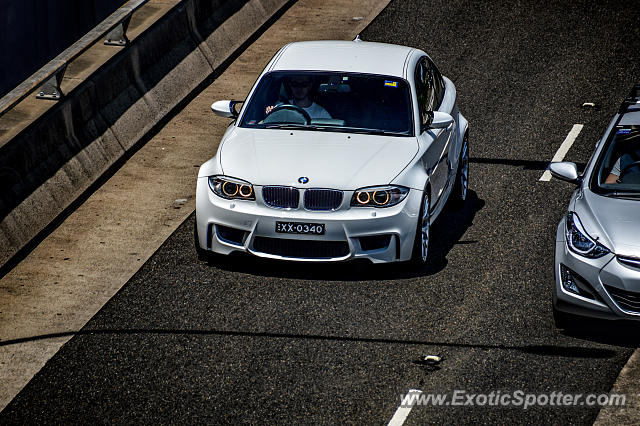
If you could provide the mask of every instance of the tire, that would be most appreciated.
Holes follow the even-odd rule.
[[[464,205],[467,197],[469,184],[469,150],[468,135],[465,134],[460,155],[454,188],[450,197],[452,205],[456,208],[462,208]]]
[[[416,233],[410,263],[417,268],[422,268],[428,263],[429,257],[429,247],[431,230],[430,217],[430,202],[429,189],[425,188],[424,194],[416,227]]]

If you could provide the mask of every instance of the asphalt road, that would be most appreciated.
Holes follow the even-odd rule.
[[[396,0],[363,32],[362,39],[412,45],[426,50],[457,87],[460,108],[471,124],[471,193],[463,211],[447,210],[434,225],[434,262],[420,272],[396,265],[374,267],[366,264],[310,265],[268,262],[240,256],[224,267],[196,262],[192,239],[192,215],[103,309],[70,341],[44,367],[0,415],[0,423],[180,422],[196,423],[387,423],[400,404],[400,395],[415,387],[429,393],[469,392],[607,393],[638,341],[637,326],[584,321],[582,329],[569,333],[557,331],[552,325],[551,298],[554,232],[573,188],[562,181],[538,182],[543,170],[575,123],[585,125],[566,159],[586,164],[595,142],[633,83],[640,80],[640,9],[634,1],[479,2]],[[591,423],[599,411],[597,407],[541,407],[523,408],[415,406],[405,424],[442,423]],[[414,362],[426,353],[445,357],[438,370]],[[583,109],[583,102],[595,102],[599,108]]]

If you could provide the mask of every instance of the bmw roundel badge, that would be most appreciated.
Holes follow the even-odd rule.
[[[309,178],[307,177],[299,177],[298,182],[302,184],[305,184],[309,182]]]

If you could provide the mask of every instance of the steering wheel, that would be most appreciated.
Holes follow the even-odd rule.
[[[268,118],[278,111],[286,111],[286,110],[294,112],[300,114],[304,120],[304,124],[307,125],[311,123],[311,118],[307,111],[300,107],[296,105],[290,104],[282,104],[274,107],[265,117],[262,122],[265,123],[276,122],[271,120]]]
[[[635,161],[625,166],[620,172],[620,174],[618,180],[622,182],[624,176],[634,167],[640,167],[640,161]],[[632,179],[635,181],[640,179]],[[635,182],[629,182],[632,183],[637,183]]]

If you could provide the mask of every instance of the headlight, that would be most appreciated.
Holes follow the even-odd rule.
[[[569,212],[566,217],[566,237],[568,248],[573,252],[579,255],[589,258],[599,258],[609,253],[611,251],[589,236],[582,225],[577,215],[573,212]]]
[[[209,186],[215,194],[223,198],[230,199],[236,199],[255,200],[255,194],[252,185],[248,182],[237,179],[224,176],[209,176]]]
[[[407,196],[409,189],[404,187],[396,186],[379,186],[377,187],[369,187],[356,190],[353,195],[351,202],[351,206],[356,207],[389,207],[398,204]]]

